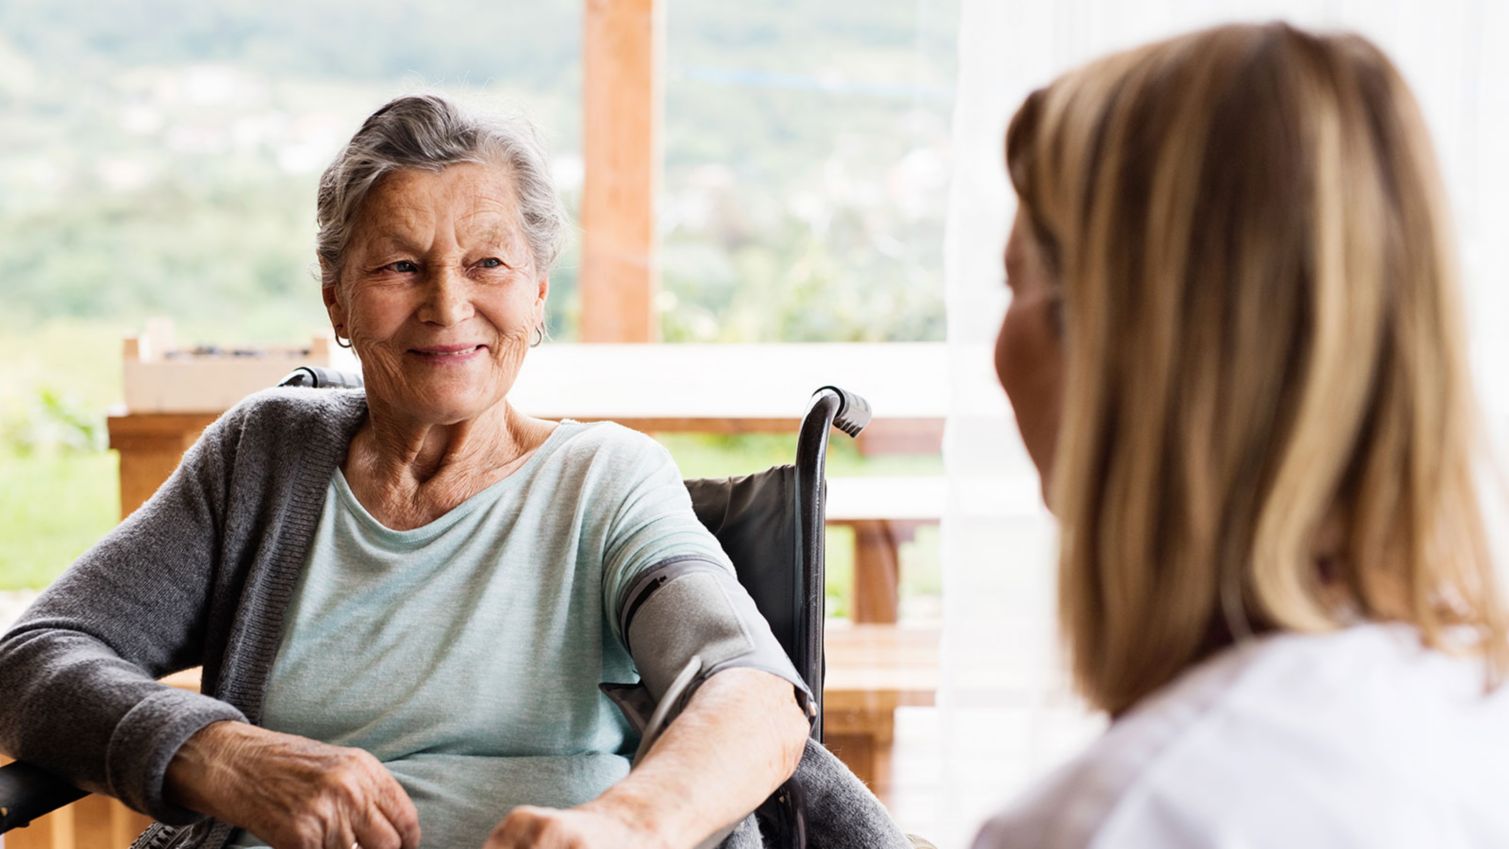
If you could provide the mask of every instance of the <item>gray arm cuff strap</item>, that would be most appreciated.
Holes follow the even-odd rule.
[[[725,566],[699,558],[675,558],[654,566],[634,582],[621,605],[621,631],[645,685],[658,704],[670,684],[694,657],[701,657],[701,670],[692,688],[718,672],[732,668],[755,668],[792,683],[799,704],[806,712],[812,695],[749,595]]]

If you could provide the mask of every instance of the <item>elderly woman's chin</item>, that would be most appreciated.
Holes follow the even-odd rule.
[[[434,424],[451,424],[475,418],[499,404],[511,388],[517,375],[517,359],[511,357],[493,358],[488,348],[480,348],[470,353],[454,354],[429,354],[412,352],[405,356],[400,367],[371,369],[365,386],[370,401],[384,405],[401,415]]]

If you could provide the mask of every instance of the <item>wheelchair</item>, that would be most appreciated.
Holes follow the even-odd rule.
[[[813,739],[822,742],[824,661],[825,465],[829,432],[834,427],[854,438],[871,420],[870,404],[857,394],[826,385],[814,393],[799,428],[795,462],[741,477],[685,480],[698,519],[712,532],[734,564],[738,577],[814,696]],[[88,795],[65,780],[25,762],[16,762],[0,768],[0,835]],[[806,845],[805,813],[798,789],[789,781],[755,811],[769,843],[803,849]],[[279,386],[361,387],[361,377],[319,367],[300,367],[282,380]]]

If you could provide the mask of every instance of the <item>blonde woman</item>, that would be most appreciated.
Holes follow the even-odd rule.
[[[1360,36],[1318,36],[1277,24],[1217,28],[1115,55],[1068,74],[1030,97],[1011,122],[1005,153],[1020,205],[1005,255],[1012,300],[997,343],[997,368],[1061,529],[1060,613],[1075,681],[1088,702],[1112,716],[1111,729],[1085,753],[981,831],[975,847],[1509,847],[1509,705],[1505,621],[1473,483],[1475,431],[1451,234],[1432,153],[1417,106],[1390,60]]]

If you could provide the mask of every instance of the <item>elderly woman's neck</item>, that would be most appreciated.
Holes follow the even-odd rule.
[[[545,440],[554,424],[523,416],[503,401],[473,419],[451,424],[434,424],[376,408],[354,442],[351,460],[356,459],[373,482],[417,486],[442,481],[453,484],[475,483],[479,489],[504,476]]]

